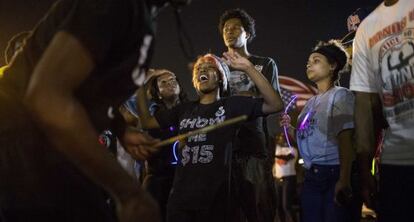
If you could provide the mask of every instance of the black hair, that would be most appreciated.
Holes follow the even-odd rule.
[[[152,102],[153,101],[159,105],[164,106],[164,102],[163,102],[162,98],[159,98],[159,90],[157,82],[157,80],[161,75],[157,77],[156,77],[149,87],[149,92],[152,98]],[[177,82],[180,89],[180,92],[178,96],[179,100],[180,103],[188,101],[188,99],[187,95],[183,89],[181,84],[180,83],[178,78],[176,77]],[[171,73],[170,72],[166,70],[167,73]]]
[[[255,25],[255,21],[245,10],[238,8],[234,9],[227,10],[221,15],[218,28],[219,28],[220,35],[221,34],[223,34],[223,29],[226,22],[230,19],[235,18],[240,19],[241,22],[246,32],[249,33],[248,43],[249,43],[253,40],[256,35]]]
[[[336,66],[333,72],[333,81],[337,81],[340,77],[339,75],[340,71],[346,68],[346,65],[348,61],[349,56],[343,46],[339,41],[335,40],[331,40],[327,42],[321,41],[316,45],[312,52],[313,53],[319,53],[323,55],[327,58],[329,64],[334,65],[332,64],[336,64]]]

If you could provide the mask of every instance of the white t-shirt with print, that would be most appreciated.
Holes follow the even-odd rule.
[[[414,165],[414,0],[400,0],[395,4],[388,7],[383,3],[374,10],[361,24],[358,30],[354,41],[352,75],[351,73],[350,89],[354,91],[375,93],[379,93],[383,106],[383,111],[389,125],[384,138],[383,151],[381,160],[383,164],[401,165]]]

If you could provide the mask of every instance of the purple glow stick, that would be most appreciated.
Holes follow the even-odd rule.
[[[287,114],[287,110],[288,111],[290,107],[297,98],[296,94],[295,96],[294,94],[291,98],[291,100],[286,107],[284,113]],[[282,127],[284,128],[285,137],[288,144],[289,148],[291,148],[291,146],[288,133],[287,132],[287,128],[286,126]]]
[[[305,116],[300,125],[299,128],[300,129],[302,130],[305,129],[306,126],[305,126],[307,123],[307,121],[310,115],[311,111],[309,111]]]

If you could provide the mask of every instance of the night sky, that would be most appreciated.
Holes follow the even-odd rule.
[[[193,0],[193,3],[182,10],[182,15],[184,26],[188,32],[194,47],[195,56],[209,52],[217,54],[221,54],[225,49],[222,39],[217,28],[219,17],[227,8],[244,8],[256,21],[257,36],[248,47],[250,53],[258,55],[272,57],[277,62],[280,74],[289,76],[306,81],[305,66],[309,52],[318,40],[327,40],[333,38],[340,38],[347,33],[346,20],[348,16],[359,7],[375,6],[379,4],[379,0],[256,0]],[[185,90],[191,90],[190,73],[186,65],[193,59],[187,59],[180,48],[173,9],[167,8],[160,13],[158,20],[155,54],[152,61],[152,66],[156,68],[168,68],[177,74],[181,80],[185,82]],[[0,50],[3,51],[9,38],[18,32],[31,29],[44,14],[48,8],[56,0],[0,0]],[[0,58],[0,65],[4,64],[3,52]]]

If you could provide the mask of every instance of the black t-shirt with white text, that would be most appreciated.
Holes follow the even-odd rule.
[[[160,151],[156,152],[147,159],[146,169],[146,173],[152,177],[156,176],[167,177],[173,178],[175,170],[175,167],[178,163],[177,156],[175,153],[178,146],[177,142],[169,145],[163,146]],[[162,140],[167,139],[171,137],[176,136],[178,132],[178,127],[170,126],[166,128],[156,129],[149,129],[148,134],[154,138]],[[165,106],[155,103],[151,104],[149,109],[152,115],[160,110],[167,109]]]
[[[179,155],[179,162],[177,166],[174,182],[169,201],[169,205],[183,209],[207,209],[215,197],[218,189],[224,184],[228,170],[227,162],[229,157],[226,151],[232,141],[238,126],[234,125],[212,131],[206,134],[200,134],[192,136],[186,139],[184,144],[180,144]],[[250,97],[234,96],[219,100],[211,104],[201,104],[198,102],[192,102],[180,104],[172,109],[158,112],[154,115],[161,127],[178,126],[180,135],[181,134],[221,122],[227,119],[247,114],[249,121],[263,115],[262,109],[263,103],[263,99],[254,99]],[[225,200],[224,196],[219,198]]]
[[[270,153],[266,151],[266,136],[268,132],[268,127],[265,121],[267,117],[260,117],[252,121],[244,123],[239,130],[238,135],[239,140],[236,141],[235,145],[243,155],[253,155],[257,157],[265,157]],[[231,69],[229,80],[229,83],[231,95],[239,95],[248,94],[256,97],[260,97],[260,93],[254,83],[247,74],[242,71]],[[252,55],[248,59],[255,67],[257,71],[261,72],[276,91],[279,91],[278,76],[278,70],[275,61],[268,57],[263,57]]]

